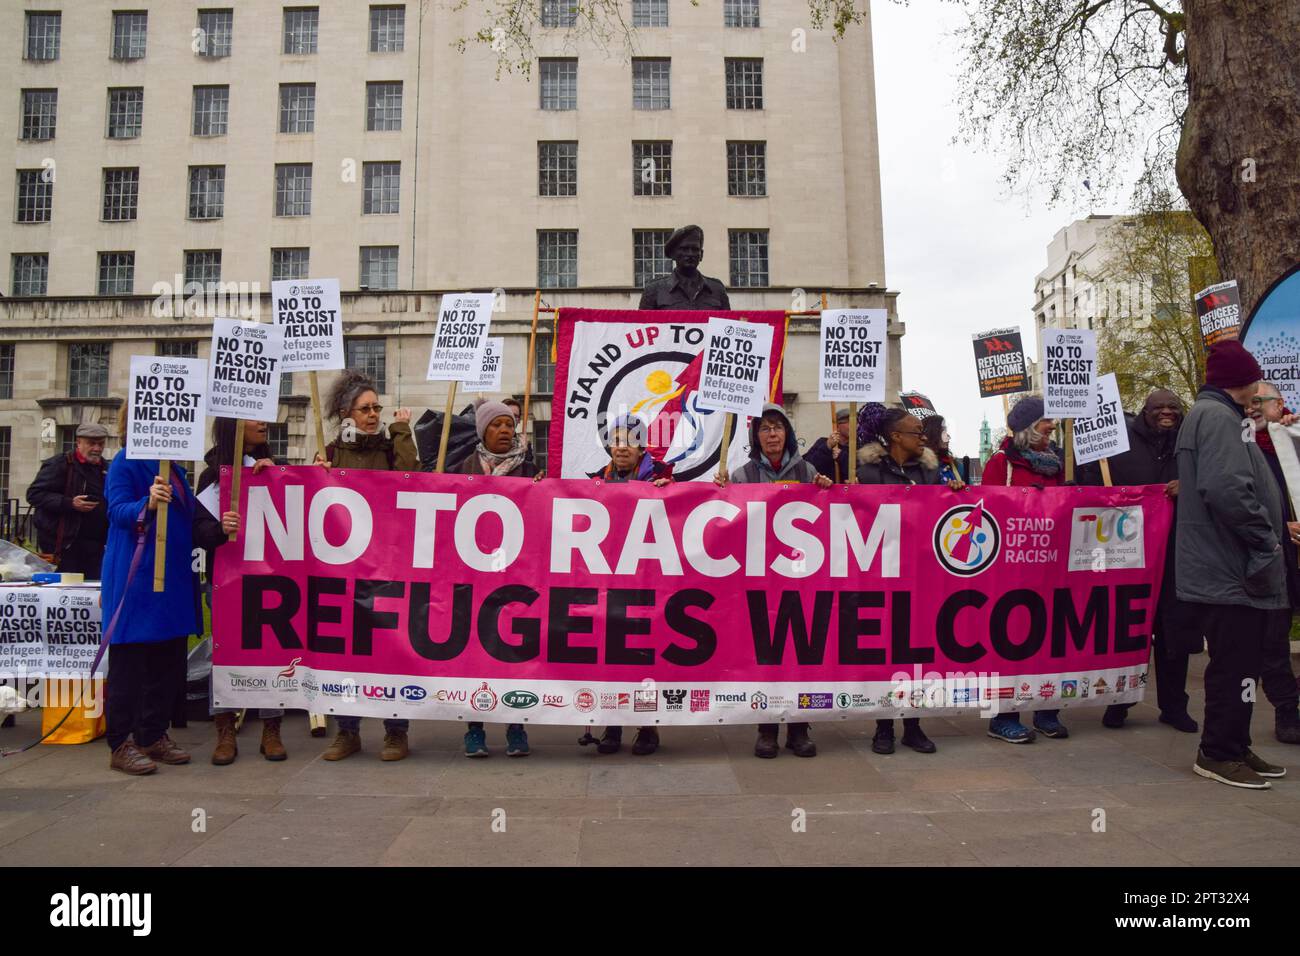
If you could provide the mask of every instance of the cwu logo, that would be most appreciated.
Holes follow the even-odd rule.
[[[941,565],[952,574],[965,577],[977,575],[992,565],[1000,549],[1001,535],[999,526],[993,515],[985,509],[982,500],[974,505],[962,505],[949,509],[936,524],[933,535],[933,544],[936,557]]]

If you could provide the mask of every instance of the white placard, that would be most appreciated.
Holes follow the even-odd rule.
[[[44,675],[46,652],[43,617],[38,589],[29,587],[0,587],[0,677]]]
[[[154,356],[131,356],[129,372],[127,433],[125,447],[126,459],[201,461],[205,453],[205,413],[208,372],[208,363],[196,358],[166,358]]]
[[[210,357],[210,385],[208,394],[207,411],[210,416],[273,422],[277,421],[284,334],[282,328],[269,324],[217,317],[213,322],[214,329]]]
[[[819,400],[825,402],[885,402],[886,396],[887,346],[886,347],[888,314],[884,309],[828,310],[822,313],[820,331],[821,362],[819,376]]]
[[[284,333],[283,358],[280,367],[281,372],[334,370],[345,368],[345,354],[338,278],[325,279],[279,280],[271,282],[274,322]]]
[[[1073,426],[1074,457],[1077,464],[1084,464],[1127,452],[1130,447],[1127,425],[1121,403],[1115,374],[1111,373],[1099,377],[1098,382],[1099,411],[1094,417],[1076,419]]]
[[[769,366],[774,329],[769,325],[711,316],[706,327],[704,364],[699,386],[699,406],[744,415],[761,415],[763,407],[769,400],[770,378]]]
[[[504,337],[488,337],[487,346],[484,352],[483,362],[479,377],[475,380],[467,381],[462,384],[463,391],[472,392],[499,392],[501,387],[504,341]]]
[[[1096,382],[1097,354],[1095,332],[1086,329],[1064,330],[1048,328],[1041,332],[1042,364],[1044,388],[1045,418],[1080,418],[1093,416],[1098,408]]]
[[[483,366],[483,354],[486,348],[495,294],[458,293],[444,295],[441,300],[437,328],[434,336],[426,379],[430,381],[450,381],[465,382],[477,379]]]
[[[90,676],[90,667],[98,651],[101,640],[101,618],[100,591],[95,588],[42,588],[37,592],[41,600],[46,648],[46,673],[49,677],[72,678],[85,678]],[[107,654],[94,676],[106,675]]]

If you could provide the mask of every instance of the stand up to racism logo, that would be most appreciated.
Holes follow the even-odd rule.
[[[999,552],[1001,541],[1000,528],[994,516],[984,508],[983,500],[974,505],[960,505],[946,511],[936,525],[933,534],[934,551],[939,562],[949,573],[966,577],[977,575],[990,567]]]

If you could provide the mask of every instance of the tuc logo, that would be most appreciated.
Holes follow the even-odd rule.
[[[1068,571],[1100,571],[1128,568],[1145,568],[1144,516],[1141,505],[1109,508],[1076,508],[1072,512]]]
[[[986,570],[994,561],[1000,549],[1001,539],[1000,527],[992,514],[986,510],[982,500],[974,505],[960,505],[946,511],[936,524],[933,535],[933,545],[936,557],[941,565],[952,574],[964,577],[974,576]]]

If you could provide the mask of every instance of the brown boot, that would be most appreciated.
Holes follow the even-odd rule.
[[[385,734],[383,747],[381,751],[381,761],[398,761],[409,755],[408,735],[406,731],[392,731]]]
[[[260,747],[260,752],[268,761],[282,761],[287,759],[287,752],[282,743],[280,734],[281,726],[281,718],[264,718],[263,723],[263,730]]]
[[[157,771],[157,765],[136,746],[132,739],[128,738],[125,742],[112,752],[110,768],[132,775],[146,775]]]
[[[189,763],[192,755],[177,746],[165,732],[160,738],[147,748],[143,748],[143,754],[152,759],[170,765],[181,765]]]
[[[355,731],[339,730],[335,739],[327,750],[322,754],[322,758],[329,761],[336,761],[344,759],[361,750],[361,744],[359,733]]]
[[[213,721],[217,736],[217,742],[210,761],[215,765],[223,766],[233,763],[237,756],[236,714],[232,712],[213,714]]]

